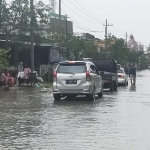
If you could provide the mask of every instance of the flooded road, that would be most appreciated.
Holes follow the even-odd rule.
[[[20,88],[12,89],[6,92],[0,89],[0,150],[19,150],[23,149],[57,150],[150,150],[150,82],[150,71],[143,71],[138,73],[136,89],[130,86],[126,87],[119,87],[117,92],[112,93],[108,92],[104,92],[104,97],[100,99],[97,98],[95,102],[88,101],[83,97],[77,98],[71,101],[64,100],[59,102],[54,102],[51,91],[40,91],[30,88]]]

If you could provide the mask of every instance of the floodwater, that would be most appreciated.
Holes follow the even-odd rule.
[[[104,97],[100,99],[97,98],[95,102],[88,101],[83,97],[77,98],[73,100],[63,100],[59,102],[54,102],[51,91],[41,91],[30,88],[15,88],[4,92],[2,88],[0,91],[0,150],[19,150],[23,149],[36,150],[38,149],[43,150],[150,150],[150,79],[149,81],[150,71],[143,71],[138,73],[136,88],[130,86],[126,87],[119,87],[117,92],[112,93],[108,92],[104,92]]]

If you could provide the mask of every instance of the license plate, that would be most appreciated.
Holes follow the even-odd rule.
[[[66,84],[77,84],[77,80],[66,80]]]

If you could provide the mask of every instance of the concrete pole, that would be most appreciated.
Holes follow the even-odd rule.
[[[59,0],[59,24],[60,22],[59,26],[60,24],[60,30],[61,28],[61,0]]]
[[[31,42],[30,46],[31,54],[31,70],[33,73],[34,69],[34,30],[33,32],[34,25],[33,21],[34,17],[33,14],[34,16],[34,7],[33,2],[34,4],[33,0],[30,0],[30,12],[31,16],[30,29],[30,35],[31,41],[29,42]]]
[[[67,21],[68,16],[66,14],[66,46],[67,56],[67,60],[69,60],[69,56],[68,45],[68,19]]]

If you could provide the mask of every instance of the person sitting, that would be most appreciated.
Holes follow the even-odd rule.
[[[13,86],[15,85],[15,79],[11,76],[9,72],[7,72],[6,76],[8,83],[8,85]]]
[[[2,70],[4,71],[2,72],[0,80],[1,80],[3,86],[8,86],[8,79],[6,77],[6,70]]]
[[[28,73],[32,72],[31,71],[30,68],[25,68],[24,70],[24,74],[25,78],[28,78]]]

